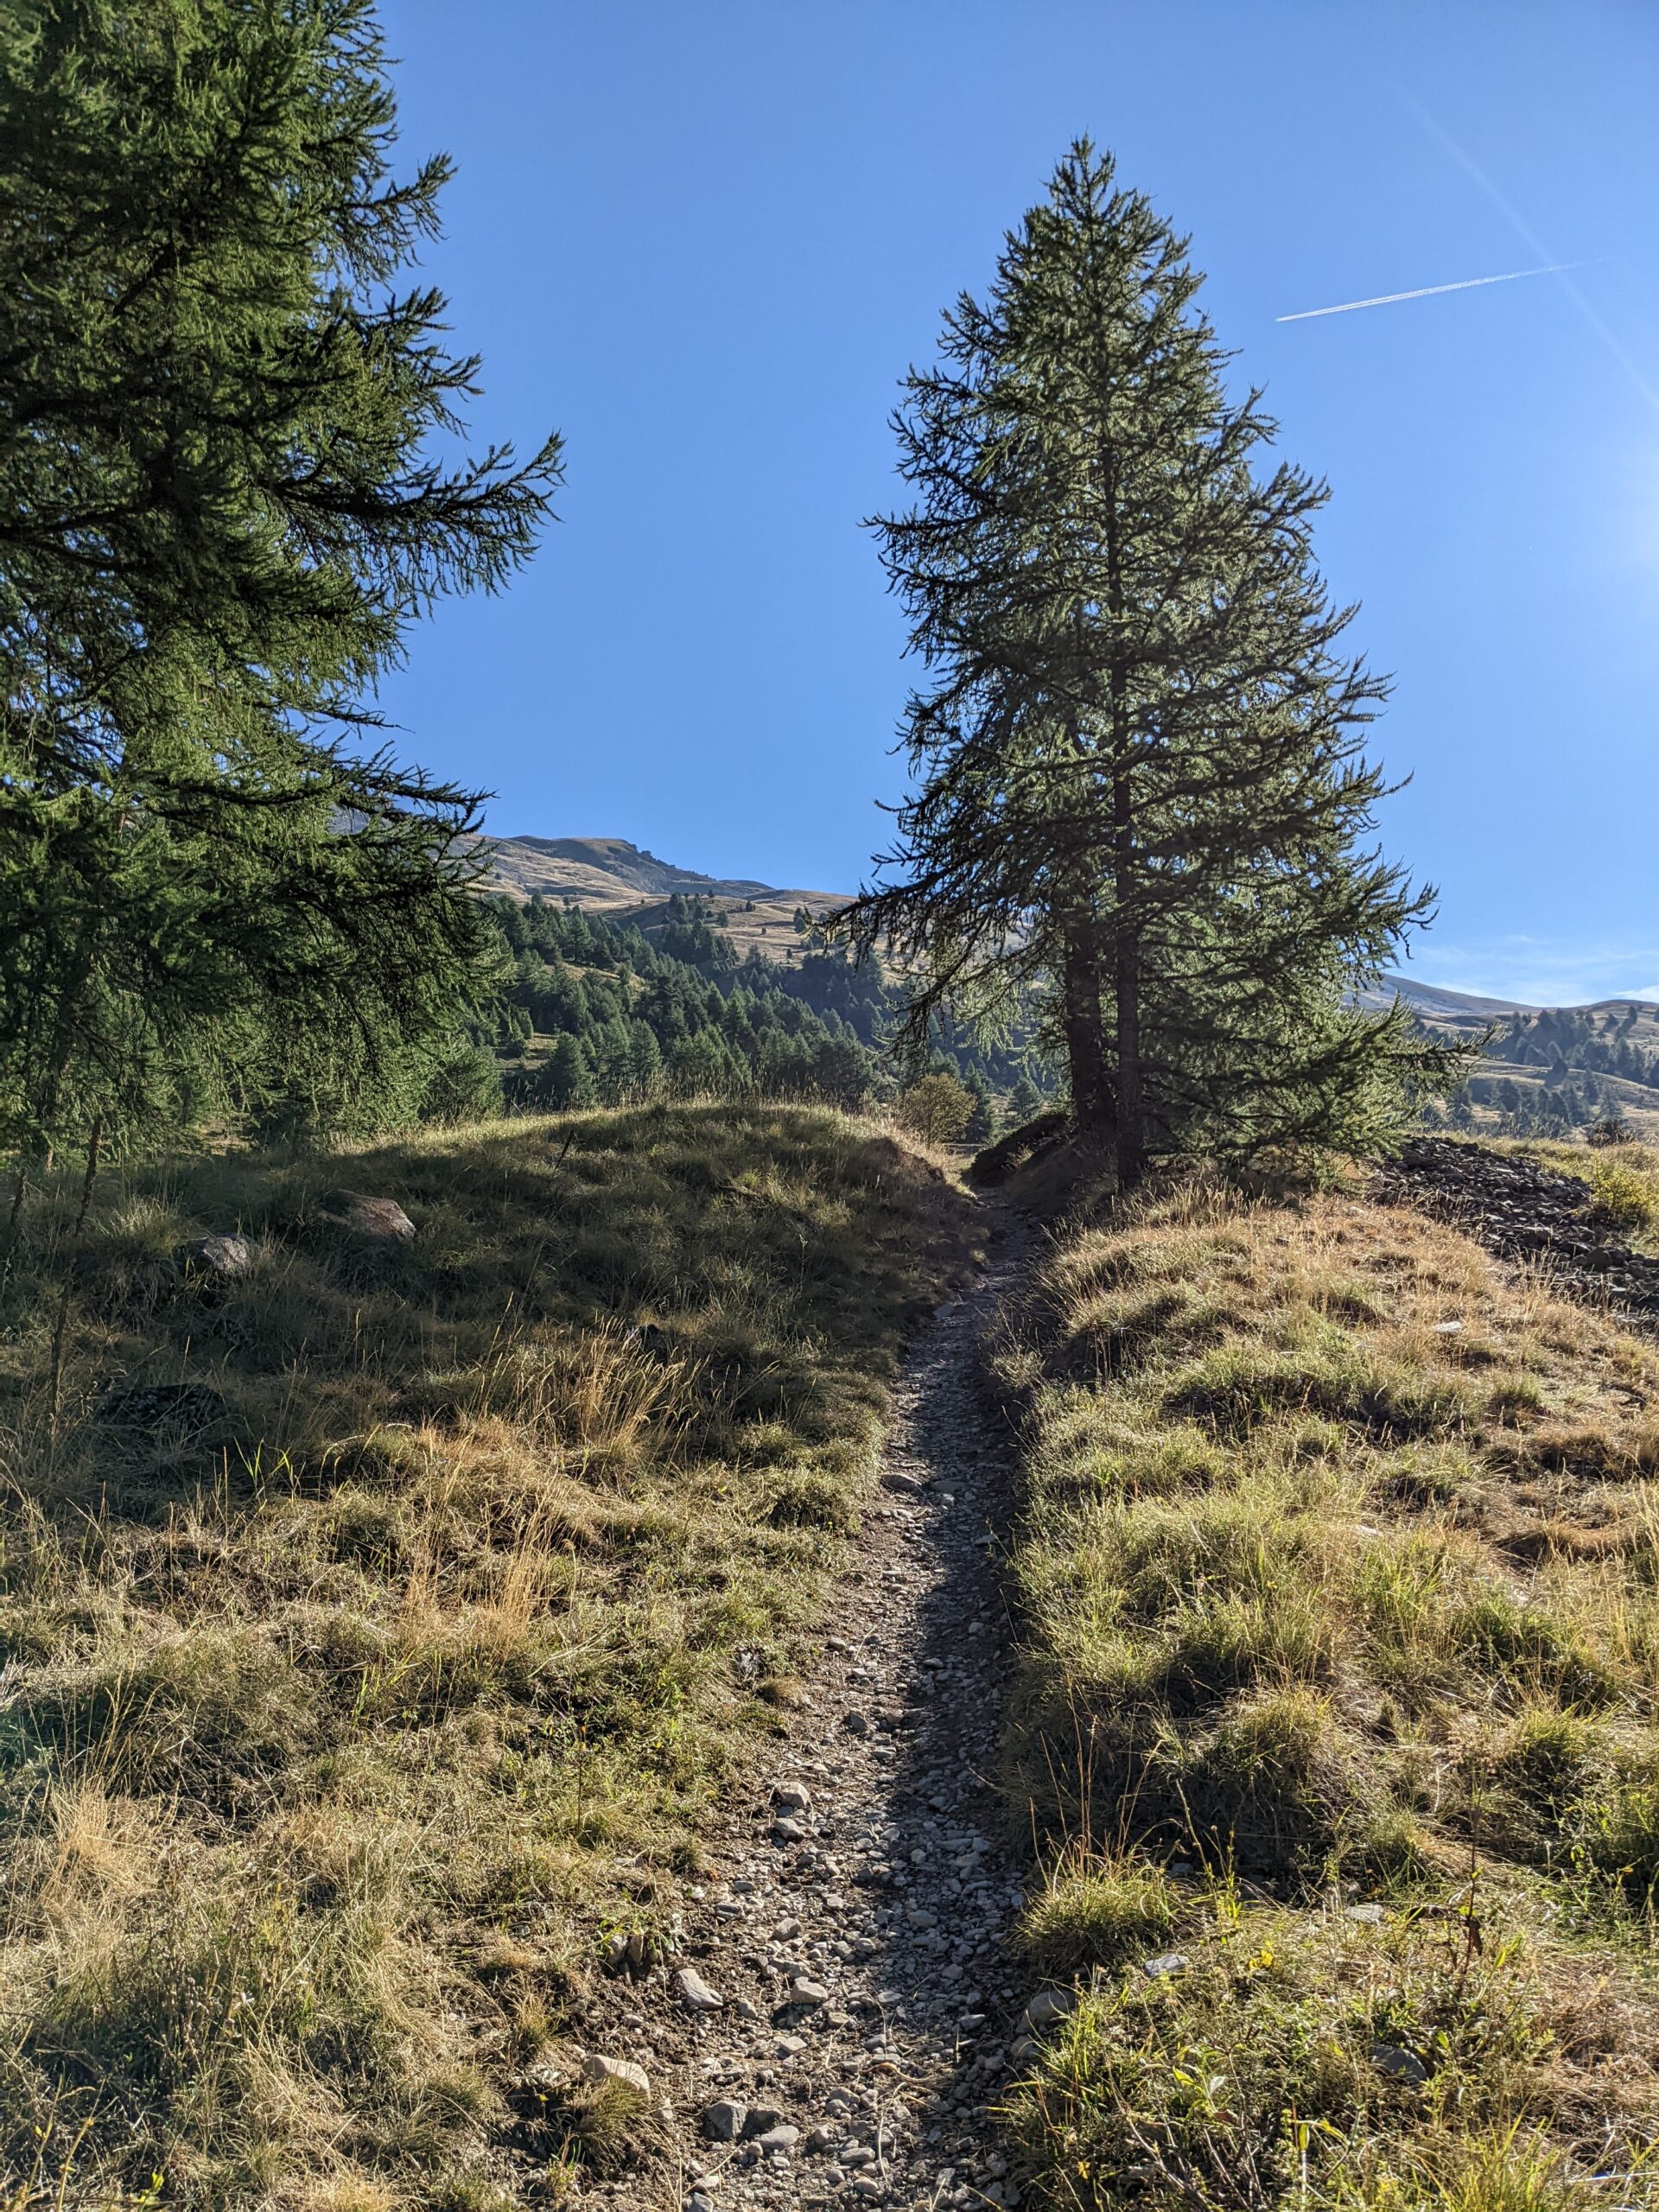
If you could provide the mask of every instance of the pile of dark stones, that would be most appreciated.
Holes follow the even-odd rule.
[[[1502,1256],[1541,1267],[1557,1289],[1637,1313],[1659,1314],[1659,1260],[1639,1253],[1592,1217],[1592,1192],[1587,1181],[1544,1167],[1535,1160],[1446,1138],[1421,1137],[1410,1140],[1377,1172],[1374,1191],[1383,1202],[1410,1204],[1457,1226]]]

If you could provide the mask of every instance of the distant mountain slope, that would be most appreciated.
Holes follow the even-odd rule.
[[[1492,1024],[1535,1011],[1522,1002],[1453,991],[1395,975],[1384,975],[1378,983],[1360,994],[1360,1004],[1369,1010],[1379,1011],[1392,1004],[1396,996],[1402,999],[1431,1027],[1456,1036],[1477,1036]]]
[[[664,861],[626,840],[609,837],[549,838],[525,836],[485,842],[493,849],[495,876],[508,895],[572,899],[601,911],[663,899],[677,893],[699,895],[712,903],[754,902],[769,906],[808,904],[815,908],[844,903],[850,894],[771,886],[759,880],[717,878]]]
[[[768,885],[758,880],[719,878],[669,863],[626,840],[611,837],[548,838],[527,836],[484,842],[493,849],[494,882],[508,896],[527,900],[537,894],[556,903],[571,900],[590,913],[651,929],[665,919],[665,902],[676,893],[698,896],[706,903],[741,957],[760,953],[790,965],[798,955],[794,916],[804,906],[816,916],[845,904],[851,893]]]
[[[1536,1010],[1525,1002],[1467,994],[1422,983],[1401,976],[1384,976],[1379,987],[1365,995],[1365,1003],[1380,1007],[1390,1002],[1396,994],[1427,1018],[1451,1022],[1477,1024],[1496,1017]]]

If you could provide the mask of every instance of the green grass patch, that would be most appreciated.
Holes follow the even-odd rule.
[[[1190,1185],[1061,1233],[1004,1372],[1024,1425],[1025,1500],[1014,1559],[1025,1643],[1007,1738],[1006,1788],[1040,1859],[1022,1936],[1036,1970],[1079,1986],[1077,2010],[1036,2048],[1009,2109],[1036,2202],[1078,2212],[1129,2202],[1195,2212],[1291,2212],[1291,2207],[1513,2208],[1656,2203],[1649,2146],[1659,2127],[1659,2033],[1651,2024],[1651,1925],[1659,1862],[1659,1615],[1647,1400],[1659,1377],[1652,1349],[1531,1284],[1500,1279],[1477,1248],[1446,1228],[1329,1195],[1294,1207],[1246,1202]]]
[[[764,1690],[798,1671],[817,1602],[857,1516],[904,1338],[932,1307],[963,1249],[967,1205],[925,1161],[868,1126],[827,1111],[720,1104],[488,1124],[294,1166],[238,1157],[108,1176],[83,1227],[69,1179],[25,1217],[0,1345],[0,1636],[10,1661],[0,1733],[0,1843],[10,1901],[0,1944],[0,2165],[36,2177],[41,2202],[160,2202],[386,2208],[471,2202],[486,2148],[514,2202],[604,2172],[653,2157],[658,2125],[622,2093],[574,2091],[567,2109],[504,2135],[504,2094],[530,2059],[569,2054],[574,2004],[615,1929],[657,1932],[725,1780],[773,1716]],[[378,1245],[340,1225],[339,1188],[396,1199],[416,1224],[408,1246]],[[252,1263],[218,1278],[184,1253],[208,1233],[245,1237]]]

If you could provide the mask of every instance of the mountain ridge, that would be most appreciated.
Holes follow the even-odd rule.
[[[716,876],[666,861],[624,837],[554,837],[523,833],[479,841],[493,855],[492,873],[507,896],[570,899],[603,912],[647,905],[678,893],[719,902],[752,902],[787,919],[802,903],[818,908],[844,905],[855,895],[849,891],[772,885],[760,879]],[[1546,1011],[1593,1012],[1653,1002],[1618,996],[1554,1008],[1500,996],[1459,991],[1389,973],[1361,995],[1363,1005],[1381,1009],[1397,995],[1427,1018],[1457,1025],[1478,1026],[1489,1019]]]
[[[759,879],[718,877],[668,862],[628,840],[614,837],[546,837],[527,834],[480,841],[493,854],[493,873],[509,895],[574,898],[580,902],[600,901],[607,906],[654,900],[679,893],[719,901],[749,901],[772,906],[781,902],[845,904],[852,893],[771,885]]]

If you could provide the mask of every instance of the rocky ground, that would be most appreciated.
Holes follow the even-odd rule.
[[[1659,1313],[1659,1261],[1639,1253],[1590,1219],[1591,1186],[1576,1177],[1558,1173],[1526,1159],[1446,1139],[1419,1138],[1408,1142],[1396,1159],[1378,1172],[1375,1188],[1382,1198],[1414,1204],[1452,1223],[1501,1255],[1541,1266],[1562,1291],[1638,1313]]]
[[[1011,1487],[1012,1435],[981,1385],[980,1348],[1018,1263],[1020,1233],[1012,1224],[991,1229],[992,1264],[976,1287],[938,1314],[906,1363],[875,1504],[826,1630],[821,1662],[749,1794],[733,1803],[726,1834],[710,1840],[715,1872],[685,1890],[676,1945],[661,1962],[605,1982],[582,2032],[593,2041],[588,2071],[639,2068],[666,2135],[672,2179],[664,2199],[697,2212],[871,2203],[896,2208],[1016,2205],[1020,2200],[986,2111],[1005,2085],[1031,1989],[1004,1948],[1022,1878],[992,1780],[1008,1661],[997,1562]],[[638,2173],[583,2198],[639,2206]]]

